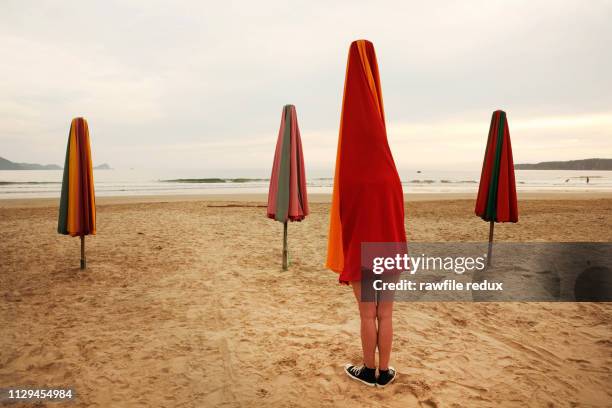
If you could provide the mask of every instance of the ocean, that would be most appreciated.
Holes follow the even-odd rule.
[[[118,169],[114,170],[94,170],[95,188],[97,196],[119,196],[150,195],[267,193],[270,179],[253,177],[237,178],[221,178],[209,177],[195,170],[178,171],[160,170],[141,170]],[[612,192],[612,171],[520,170],[516,170],[517,190],[539,192]],[[400,172],[405,194],[438,193],[477,193],[480,171],[428,171],[407,170]],[[0,199],[52,197],[59,197],[63,170],[7,171],[0,171]],[[333,184],[332,177],[321,177],[308,179],[308,192],[313,193],[331,193]]]

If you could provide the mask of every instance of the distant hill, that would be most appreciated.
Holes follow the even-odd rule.
[[[534,164],[516,164],[514,169],[523,170],[583,170],[598,171],[596,170],[605,171],[612,171],[612,159],[593,158],[591,159],[565,161],[560,161],[542,162]]]
[[[62,167],[57,165],[52,164],[44,165],[32,163],[19,163],[13,162],[4,158],[0,157],[0,170],[62,170]],[[104,163],[94,167],[95,170],[112,170],[109,164]]]
[[[45,165],[30,163],[18,163],[10,161],[1,157],[0,158],[0,170],[61,170],[62,167],[53,164]]]

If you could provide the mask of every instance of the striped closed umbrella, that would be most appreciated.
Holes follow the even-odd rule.
[[[504,111],[498,110],[493,113],[490,126],[475,209],[475,213],[484,220],[490,222],[488,257],[488,264],[491,264],[494,223],[499,222],[518,222],[518,208],[512,151],[507,116]]]
[[[85,245],[85,235],[96,235],[96,214],[94,185],[88,126],[87,121],[80,117],[72,120],[66,154],[59,211],[58,230],[60,234],[69,235],[73,237],[79,236],[81,240],[81,269],[86,268]]]
[[[295,106],[291,105],[285,105],[282,112],[280,128],[274,158],[270,183],[268,199],[267,216],[284,224],[283,245],[283,269],[287,271],[288,265],[287,232],[288,221],[301,221],[309,214],[303,153]]]

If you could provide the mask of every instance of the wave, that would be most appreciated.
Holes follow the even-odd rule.
[[[22,182],[18,182],[0,181],[0,185],[50,185],[61,184],[61,182],[40,182],[32,181]]]
[[[438,182],[442,184],[477,184],[478,182],[474,180],[462,180],[454,181],[445,179],[437,180],[428,179],[422,180],[421,180],[414,179],[404,183],[407,184],[434,184]]]
[[[160,182],[173,183],[182,183],[203,184],[226,183],[239,183],[258,182],[262,182],[269,181],[269,179],[259,178],[192,178],[188,179],[178,179],[160,180]]]

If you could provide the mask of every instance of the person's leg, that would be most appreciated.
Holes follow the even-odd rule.
[[[376,325],[377,313],[376,302],[361,302],[361,281],[356,281],[351,283],[359,308],[361,324],[361,338],[363,354],[363,362],[367,368],[376,368],[375,356],[377,344],[377,329]]]
[[[387,370],[389,367],[389,363],[392,345],[393,335],[392,315],[393,309],[393,300],[388,301],[379,301],[376,309],[378,324],[378,334],[377,343],[379,354],[379,370]]]

